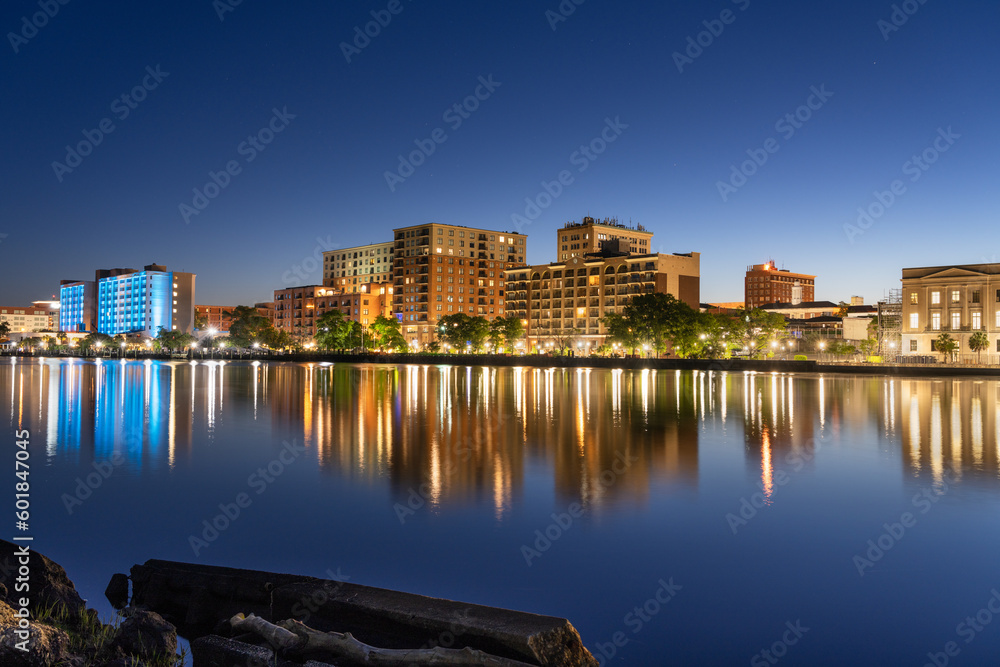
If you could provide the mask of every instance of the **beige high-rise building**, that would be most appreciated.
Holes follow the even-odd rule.
[[[359,293],[363,285],[371,283],[391,283],[393,266],[393,241],[354,247],[323,252],[323,286],[334,287],[346,293]],[[366,291],[371,292],[370,288]]]
[[[645,254],[651,251],[652,232],[646,230],[642,225],[628,226],[619,222],[616,218],[606,218],[600,221],[585,216],[580,223],[572,222],[557,230],[557,258],[561,261],[565,261],[573,257],[601,251],[603,242],[621,239],[628,242],[631,252]]]
[[[471,316],[483,316],[490,320],[505,315],[505,268],[524,265],[526,252],[526,234],[433,223],[398,228],[394,230],[393,311],[401,319],[404,336],[411,345],[422,347],[434,340],[437,322],[446,315],[461,313]]]

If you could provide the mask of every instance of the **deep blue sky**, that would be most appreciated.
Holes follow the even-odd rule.
[[[431,221],[513,230],[512,216],[565,168],[575,179],[525,230],[532,264],[555,260],[554,229],[581,216],[618,216],[654,230],[654,250],[702,253],[702,300],[741,300],[744,267],[772,258],[793,271],[817,274],[817,298],[837,301],[858,293],[872,302],[898,283],[902,266],[997,261],[997,192],[1000,5],[993,0],[929,0],[886,40],[877,22],[891,20],[893,2],[826,2],[738,0],[621,3],[587,0],[553,30],[545,11],[558,11],[558,1],[401,3],[402,11],[348,64],[340,46],[390,3],[269,3],[245,0],[221,20],[211,0],[170,3],[90,3],[70,1],[15,53],[8,33],[22,31],[22,18],[40,11],[37,2],[9,1],[0,9],[3,149],[0,204],[0,305],[22,304],[54,294],[61,278],[90,278],[95,268],[159,263],[198,274],[198,302],[230,304],[269,300],[275,287],[321,281],[319,269],[302,280],[289,273],[328,241],[341,247],[391,239],[391,228]],[[383,174],[440,126],[448,137],[413,175],[390,192]],[[178,208],[231,159],[243,170],[187,225]],[[772,136],[779,149],[725,202],[717,183]],[[898,178],[907,190],[852,244],[843,228]],[[52,165],[106,117],[116,128],[59,182]],[[441,115],[491,74],[501,86],[456,130]],[[680,73],[673,56],[727,8],[735,19]],[[250,163],[238,144],[268,124],[276,107],[297,117]],[[599,135],[609,117],[629,126],[582,174],[570,156]],[[915,183],[903,165],[948,128],[959,137]],[[122,121],[111,102],[143,81],[148,66],[170,74]],[[824,85],[832,95],[790,138],[774,124]]]

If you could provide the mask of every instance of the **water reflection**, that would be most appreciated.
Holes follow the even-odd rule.
[[[11,425],[44,433],[47,455],[88,463],[121,454],[135,470],[174,467],[234,425],[248,426],[272,439],[300,437],[323,471],[369,481],[386,480],[397,500],[417,489],[432,508],[445,504],[490,503],[499,519],[526,496],[527,477],[542,469],[559,503],[578,502],[592,510],[609,503],[646,503],[654,483],[692,488],[698,484],[700,441],[712,434],[741,433],[747,473],[758,479],[766,500],[773,496],[776,471],[794,456],[814,467],[817,441],[832,447],[859,447],[849,433],[872,427],[882,450],[898,457],[907,476],[942,482],[947,474],[959,481],[997,480],[1000,465],[1000,383],[990,380],[935,380],[679,371],[296,364],[199,362],[13,360],[0,366],[0,394],[8,400]],[[627,471],[606,482],[620,460],[630,461]]]

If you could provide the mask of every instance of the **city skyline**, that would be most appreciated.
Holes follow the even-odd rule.
[[[998,47],[988,39],[1000,9],[991,3],[844,3],[834,6],[763,5],[749,0],[621,8],[594,3],[510,3],[500,7],[420,7],[404,0],[354,8],[309,4],[294,11],[223,2],[187,7],[129,7],[113,13],[70,3],[37,20],[38,2],[11,3],[0,14],[9,49],[2,61],[10,102],[2,109],[7,149],[0,206],[0,252],[5,270],[0,303],[22,306],[57,293],[60,279],[86,279],[93,267],[158,263],[199,275],[198,302],[231,304],[267,301],[275,289],[323,282],[322,251],[392,240],[392,230],[431,222],[527,233],[527,265],[558,261],[553,230],[589,215],[643,225],[654,234],[651,252],[701,252],[701,301],[741,301],[745,266],[775,259],[778,267],[818,276],[816,299],[876,301],[900,284],[901,268],[997,261],[992,246],[971,240],[990,232],[995,204],[990,174],[999,132],[990,118]]]

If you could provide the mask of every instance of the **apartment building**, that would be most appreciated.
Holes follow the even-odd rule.
[[[378,243],[323,252],[323,286],[336,288],[346,293],[359,293],[363,285],[374,283],[391,283],[393,274],[393,241]]]
[[[471,316],[483,316],[490,320],[505,315],[505,269],[524,265],[526,252],[526,235],[509,232],[434,223],[394,229],[392,310],[402,322],[404,335],[411,346],[423,346],[434,340],[438,320],[446,315],[461,313]]]
[[[202,331],[214,330],[220,333],[228,333],[232,319],[225,313],[231,313],[235,308],[235,306],[201,305],[195,305],[194,308],[196,319],[204,317],[207,322],[199,329]]]
[[[627,253],[622,251],[628,241],[606,245],[605,251],[570,258],[564,262],[512,268],[506,271],[508,312],[521,318],[526,330],[527,350],[544,350],[572,338],[574,343],[592,349],[602,344],[607,331],[601,320],[608,314],[620,312],[634,295],[652,293],[670,294],[697,310],[700,305],[700,253],[669,254]]]
[[[358,322],[363,326],[370,326],[378,316],[392,317],[392,288],[390,284],[364,284],[359,292],[346,293],[331,287],[316,285],[302,286],[275,290],[274,295],[272,324],[277,328],[285,330],[302,341],[306,341],[317,336],[317,320],[324,314],[333,310],[340,310],[347,319]]]
[[[771,303],[789,303],[794,305],[804,302],[812,302],[815,297],[815,275],[793,273],[788,270],[777,268],[772,260],[763,264],[747,266],[745,277],[745,307],[752,308]]]
[[[621,239],[628,242],[629,247],[636,253],[647,254],[651,252],[651,241],[653,234],[641,225],[632,226],[621,223],[615,218],[605,218],[599,222],[592,217],[584,217],[581,222],[571,222],[557,230],[557,258],[561,261],[566,261],[572,257],[601,252],[603,242]]]
[[[10,333],[46,331],[50,329],[50,314],[48,308],[36,307],[0,307],[0,322],[6,322]]]

